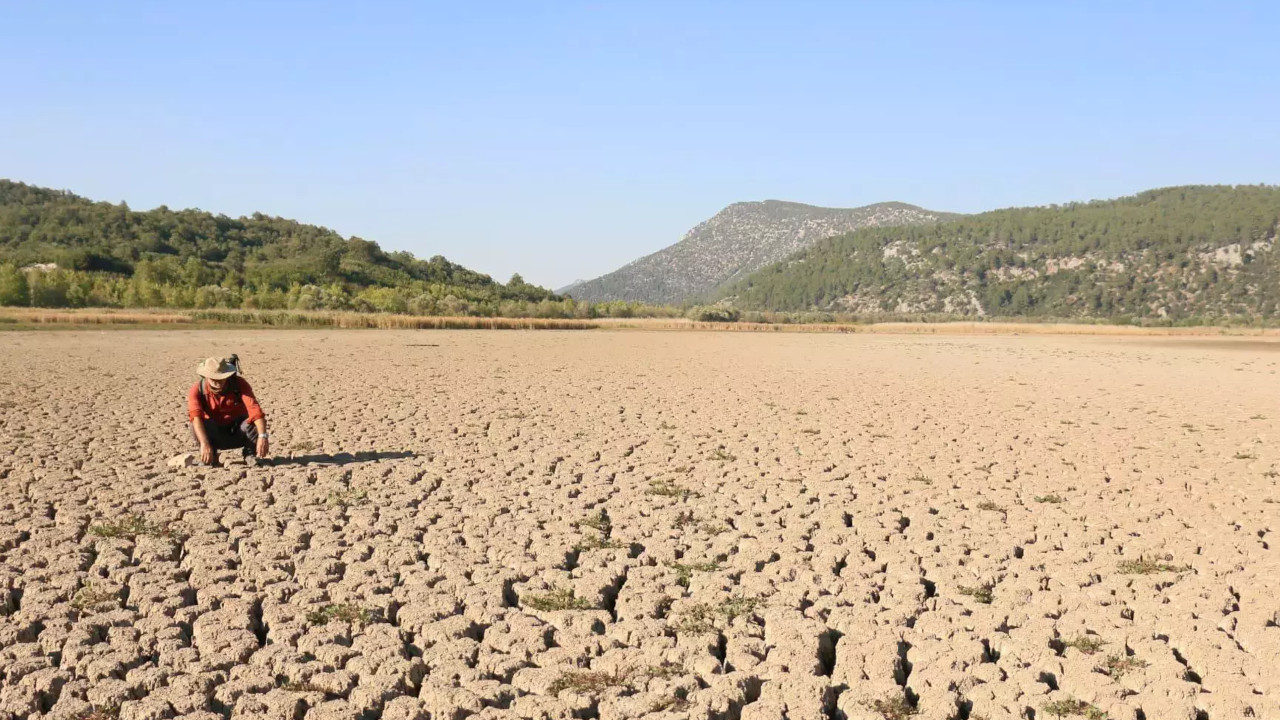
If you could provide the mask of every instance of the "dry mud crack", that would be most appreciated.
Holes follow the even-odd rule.
[[[1280,354],[1273,345],[1038,337],[970,338],[673,333],[433,332],[428,346],[413,332],[7,332],[0,343],[0,718],[392,718],[673,718],[811,719],[1094,718],[1184,720],[1280,717],[1280,489],[1277,485]],[[198,357],[238,351],[271,419],[277,462],[258,466],[168,467],[166,458],[188,449],[182,399]]]

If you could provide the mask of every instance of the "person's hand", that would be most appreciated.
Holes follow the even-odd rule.
[[[267,437],[260,436],[257,440],[256,447],[256,455],[260,458],[265,458],[269,453],[269,442]]]
[[[210,464],[213,456],[213,450],[210,444],[206,443],[200,445],[200,459],[202,463],[206,465]]]

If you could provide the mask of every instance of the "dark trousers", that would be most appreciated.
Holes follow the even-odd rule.
[[[256,454],[256,442],[258,438],[258,433],[254,424],[248,421],[247,417],[233,420],[230,424],[224,425],[218,424],[209,420],[202,420],[205,432],[211,446],[214,450],[243,449],[243,454],[247,456]],[[199,441],[192,427],[193,436]]]

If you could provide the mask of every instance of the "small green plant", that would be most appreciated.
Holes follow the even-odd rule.
[[[610,672],[590,671],[565,671],[548,688],[549,694],[553,696],[567,690],[578,694],[593,695],[612,688],[632,688],[631,674],[623,671]]]
[[[293,681],[280,686],[284,690],[289,692],[310,693],[319,693],[327,695],[329,694],[327,690],[309,681]]]
[[[575,549],[579,551],[602,549],[619,549],[627,546],[611,537],[592,536],[584,539],[575,545]]]
[[[1095,636],[1083,635],[1062,643],[1063,648],[1073,648],[1087,655],[1092,655],[1099,651],[1106,643],[1102,639]]]
[[[808,415],[807,411],[803,409],[799,409],[795,411],[795,415],[799,416],[803,416]]]
[[[905,698],[898,696],[887,699],[877,699],[869,703],[869,706],[885,720],[901,720],[918,714],[918,709],[907,702]]]
[[[928,477],[922,474],[918,474],[908,478],[908,482],[915,482],[920,483],[926,485],[931,485],[933,481]]]
[[[740,616],[748,615],[754,612],[758,607],[760,603],[760,598],[739,596],[735,595],[720,604],[717,613],[727,621],[731,621]]]
[[[1092,704],[1072,698],[1068,698],[1047,704],[1041,708],[1044,713],[1059,718],[1069,716],[1082,716],[1089,720],[1107,720],[1107,714]]]
[[[820,433],[820,430],[816,428],[806,428],[801,430],[802,433],[807,434],[815,435]]]
[[[650,666],[643,671],[644,675],[650,678],[658,678],[667,679],[684,675],[688,672],[682,665],[668,661],[664,661],[661,665]]]
[[[515,411],[513,412],[508,412],[497,415],[499,420],[509,420],[511,419],[518,420],[527,419],[528,415],[522,411]]]
[[[1252,416],[1251,415],[1250,420],[1265,420],[1267,416],[1260,414],[1256,414]]]
[[[325,625],[332,621],[346,622],[358,626],[364,626],[374,621],[375,615],[373,610],[349,603],[329,604],[307,614],[307,621],[314,625]]]
[[[1038,503],[1060,504],[1065,501],[1065,498],[1056,494],[1038,496],[1034,497],[1034,501]]]
[[[1131,574],[1144,575],[1167,572],[1179,573],[1188,572],[1193,568],[1189,565],[1182,565],[1178,566],[1148,558],[1139,557],[1138,559],[1121,561],[1116,567],[1121,574]]]
[[[612,530],[612,523],[603,509],[579,521],[579,526],[591,528],[596,530],[606,536],[610,535]]]
[[[368,503],[368,492],[362,489],[359,490],[347,488],[347,489],[330,491],[326,499],[327,505],[344,508],[361,505]]]
[[[678,427],[663,420],[658,427],[659,430],[673,430]]]
[[[736,460],[736,456],[726,452],[724,448],[716,448],[716,449],[711,458],[718,461],[729,462]]]
[[[1144,660],[1134,657],[1114,654],[1107,657],[1099,671],[1114,679],[1119,679],[1129,672],[1147,667],[1148,663]]]
[[[100,708],[96,707],[89,711],[76,716],[76,720],[118,720],[120,712],[119,707],[114,705]]]
[[[649,711],[652,714],[671,712],[681,712],[689,708],[690,703],[686,696],[682,695],[674,694],[673,695],[657,700],[650,706]]]
[[[176,540],[180,542],[186,539],[186,533],[169,523],[153,523],[140,514],[132,513],[119,519],[92,526],[88,529],[89,534],[105,538],[122,538],[134,540],[139,537],[152,537]]]
[[[689,587],[693,572],[713,572],[721,569],[721,565],[717,562],[703,562],[699,563],[684,564],[682,563],[668,563],[668,567],[674,570],[677,574],[677,583],[682,586]]]
[[[735,618],[748,615],[754,612],[761,602],[758,598],[751,598],[735,595],[718,604],[698,603],[689,607],[682,612],[677,622],[672,625],[673,630],[678,634],[700,635],[715,632],[722,623],[732,622]]]
[[[958,589],[960,594],[974,598],[974,600],[982,604],[988,604],[992,603],[994,598],[993,585],[987,584],[979,586],[960,586]]]
[[[991,511],[1003,513],[1006,512],[1006,508],[1003,507],[990,500],[985,500],[977,505],[977,509],[985,511]]]
[[[1253,453],[1243,452],[1236,452],[1233,459],[1244,460],[1256,459],[1257,455]]]
[[[595,608],[587,599],[576,597],[572,589],[553,586],[545,593],[528,595],[521,598],[522,603],[527,607],[534,610],[543,611],[587,610]]]
[[[116,592],[95,586],[91,581],[86,583],[73,597],[70,604],[74,609],[82,611],[91,609],[106,604],[113,604],[120,598]]]
[[[674,497],[684,501],[690,498],[700,496],[696,492],[680,486],[670,479],[651,480],[649,488],[645,491],[647,495],[667,497]]]
[[[315,450],[317,447],[316,443],[308,440],[304,440],[293,443],[290,448],[295,451],[304,452]]]
[[[702,532],[709,535],[716,535],[725,532],[726,528],[724,526],[706,522],[699,524],[697,529]]]

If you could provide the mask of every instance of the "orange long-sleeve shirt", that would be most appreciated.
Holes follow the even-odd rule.
[[[190,389],[188,395],[188,412],[190,420],[207,419],[221,425],[229,424],[237,419],[247,417],[249,423],[264,418],[265,414],[258,403],[251,387],[247,381],[242,378],[237,378],[232,382],[233,387],[221,394],[206,390],[204,395],[207,412],[201,407],[200,396],[202,383],[198,381]]]

